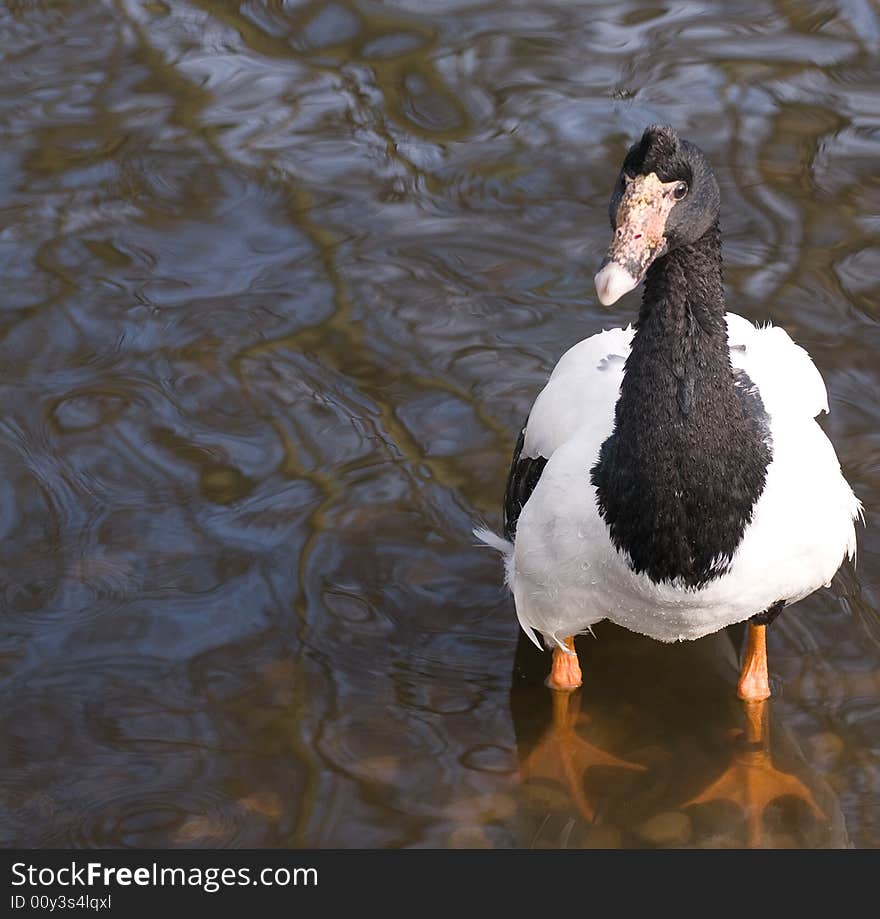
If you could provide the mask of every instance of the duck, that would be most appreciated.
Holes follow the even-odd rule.
[[[830,583],[846,557],[856,560],[856,525],[863,507],[844,477],[833,445],[815,419],[830,410],[825,383],[809,354],[778,325],[754,323],[726,310],[722,273],[719,185],[705,153],[669,126],[654,124],[628,149],[610,198],[611,242],[594,280],[598,301],[607,308],[644,282],[640,311],[634,323],[596,333],[566,350],[535,400],[516,442],[503,500],[503,537],[484,527],[473,531],[481,542],[500,552],[520,627],[537,646],[553,652],[546,684],[556,691],[573,691],[584,679],[573,639],[604,619],[661,642],[695,640],[737,623],[747,623],[736,694],[748,703],[770,698],[766,629],[784,609]]]

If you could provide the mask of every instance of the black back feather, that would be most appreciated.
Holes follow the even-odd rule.
[[[517,522],[521,512],[537,485],[547,461],[545,457],[525,458],[521,456],[524,443],[525,428],[523,428],[517,441],[508,477],[504,500],[504,531],[506,538],[512,541],[515,537]]]

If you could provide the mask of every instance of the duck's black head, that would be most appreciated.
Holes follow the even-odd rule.
[[[670,126],[652,125],[647,128],[638,142],[627,153],[609,205],[609,212],[614,238],[595,281],[600,302],[609,306],[639,283],[652,263],[674,249],[697,241],[716,223],[720,207],[720,195],[717,182],[705,156],[699,148],[678,136]]]

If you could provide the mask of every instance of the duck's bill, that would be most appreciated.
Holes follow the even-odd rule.
[[[666,251],[665,231],[667,218],[673,203],[669,188],[676,183],[662,183],[653,172],[647,176],[639,176],[629,180],[620,200],[615,217],[615,236],[595,280],[597,295],[602,305],[609,306],[640,283],[651,264]]]
[[[596,275],[594,279],[596,290],[600,303],[605,306],[611,306],[625,294],[636,287],[640,281],[640,277],[633,277],[629,271],[616,262],[612,261],[604,265]]]

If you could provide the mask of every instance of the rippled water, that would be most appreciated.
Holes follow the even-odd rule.
[[[880,382],[877,281],[880,264],[880,18],[870,1],[780,3],[292,2],[7,0],[0,8],[0,399],[0,738],[0,843],[35,846],[357,846],[880,845],[880,536]],[[650,121],[670,121],[709,153],[721,181],[729,305],[752,319],[780,322],[810,351],[827,380],[833,414],[824,423],[868,515],[856,567],[782,617],[770,630],[771,669],[778,680],[759,745],[733,696],[734,654],[724,635],[671,649],[606,628],[582,647],[588,685],[562,712],[539,682],[546,662],[517,643],[517,624],[494,557],[473,544],[474,520],[496,525],[514,435],[557,356],[579,338],[633,317],[635,295],[608,312],[597,306],[590,281],[608,240],[606,202],[626,145]],[[754,827],[733,799],[698,800],[722,772],[756,748],[809,789],[819,812],[780,785]]]

